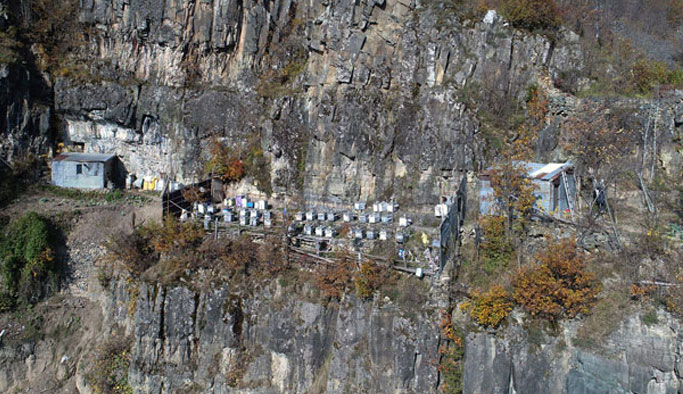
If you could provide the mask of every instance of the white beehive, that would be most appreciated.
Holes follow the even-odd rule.
[[[304,226],[304,234],[309,236],[313,235],[313,227],[311,224],[307,224],[305,225]]]
[[[379,239],[385,241],[389,239],[390,237],[390,233],[386,230],[381,230],[379,233]]]
[[[315,230],[315,235],[319,237],[325,236],[324,235],[325,231],[325,227],[323,226],[317,226]]]
[[[374,224],[378,223],[381,219],[380,218],[380,214],[378,213],[373,213],[369,215],[368,220],[370,224]]]
[[[434,211],[435,217],[442,217],[446,215],[447,213],[447,206],[444,204],[438,204],[434,207]]]
[[[344,212],[343,215],[343,221],[346,222],[351,222],[353,219],[353,213],[349,212]]]

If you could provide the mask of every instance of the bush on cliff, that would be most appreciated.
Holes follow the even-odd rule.
[[[470,317],[476,321],[480,325],[494,328],[501,324],[507,317],[512,310],[513,304],[508,293],[505,288],[499,285],[494,285],[487,291],[482,293],[478,291],[474,291],[472,299],[464,303],[460,306],[461,310],[469,313]]]
[[[130,355],[131,339],[120,335],[115,335],[98,348],[97,354],[91,369],[86,375],[86,379],[93,389],[93,393],[100,394],[108,393],[117,394],[132,394],[133,390],[128,381],[128,373],[130,362]]]
[[[524,267],[518,270],[513,279],[514,292],[513,296],[515,301],[522,306],[533,316],[540,315],[548,318],[553,321],[563,317],[573,317],[581,313],[587,313],[597,300],[601,287],[594,274],[586,271],[586,256],[577,249],[575,240],[571,239],[558,241],[551,240],[545,249],[536,256],[538,264]]]
[[[359,270],[354,275],[354,279],[353,279],[357,295],[362,298],[367,299],[371,297],[384,281],[388,270],[385,267],[372,263],[372,261],[367,260],[361,264]]]
[[[0,288],[0,311],[6,311],[15,307],[33,304],[43,295],[52,288],[56,287],[61,269],[54,255],[54,249],[56,230],[50,221],[34,212],[29,212],[22,217],[9,224],[0,235],[0,274],[2,282]]]

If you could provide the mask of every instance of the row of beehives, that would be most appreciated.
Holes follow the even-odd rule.
[[[262,224],[266,227],[272,227],[274,222],[272,211],[268,210],[262,212],[256,209],[235,211],[231,209],[223,208],[221,214],[216,214],[212,209],[211,213],[207,211],[203,216],[204,226],[207,230],[214,220],[221,220],[221,215],[223,222],[228,223],[239,222],[240,225],[256,227]],[[187,220],[188,216],[185,211],[181,216],[181,221]]]
[[[351,212],[342,212],[341,219],[345,222],[351,222],[357,219],[360,223],[369,224],[392,224],[394,221],[394,217],[393,213],[387,212],[382,213],[376,212],[366,214],[364,213],[357,215]],[[332,211],[326,211],[316,212],[311,210],[306,212],[297,212],[295,215],[295,221],[301,222],[306,221],[312,221],[316,220],[321,221],[334,222],[340,219],[340,215],[336,212]],[[400,216],[398,222],[399,226],[406,227],[412,224],[412,220],[404,216]]]
[[[356,227],[351,230],[350,235],[353,239],[384,240],[392,239],[392,232],[386,229],[378,229],[369,228],[365,229],[360,227]],[[313,236],[329,238],[335,238],[338,234],[337,229],[332,226],[315,225],[311,224],[305,224],[303,227],[303,234],[309,236]],[[398,243],[403,243],[408,238],[405,232],[396,232],[394,237]]]
[[[269,209],[269,205],[266,200],[250,201],[246,196],[236,196],[238,197],[224,199],[223,204],[223,211],[233,209],[241,209],[265,211]],[[202,203],[194,202],[194,210],[199,214],[213,214],[217,212],[218,208],[212,204],[208,203]]]

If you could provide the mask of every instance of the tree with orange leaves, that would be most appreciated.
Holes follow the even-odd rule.
[[[471,318],[477,321],[478,325],[491,327],[495,328],[503,322],[512,310],[513,304],[506,289],[499,285],[494,285],[487,291],[483,293],[475,290],[471,300],[467,301],[460,306],[460,309],[469,313]]]
[[[220,177],[223,181],[230,182],[238,182],[245,176],[244,163],[238,156],[232,152],[219,141],[215,139],[212,140],[210,149],[211,153],[211,157],[205,165],[205,171],[206,175],[213,174]]]
[[[527,171],[524,161],[531,159],[536,138],[539,130],[543,126],[548,109],[548,101],[544,93],[538,88],[530,87],[527,99],[527,108],[528,118],[526,122],[518,128],[516,135],[512,138],[507,147],[499,152],[498,159],[491,174],[490,180],[493,191],[493,197],[498,204],[502,214],[507,217],[507,233],[509,238],[512,231],[515,218],[524,218],[528,217],[534,206],[536,199],[534,195],[535,185],[532,180],[527,177]]]
[[[513,278],[514,300],[525,308],[532,315],[544,316],[554,321],[563,316],[573,317],[581,313],[587,313],[594,304],[601,289],[600,283],[596,281],[594,274],[586,271],[586,255],[577,249],[575,239],[565,239],[560,241],[550,240],[546,248],[536,256],[537,265],[520,268]]]

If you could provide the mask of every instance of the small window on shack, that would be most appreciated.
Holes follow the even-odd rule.
[[[77,164],[76,167],[76,174],[82,174],[83,170],[82,169],[82,164]]]

